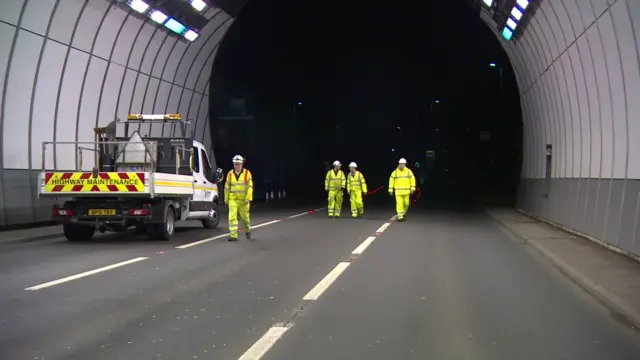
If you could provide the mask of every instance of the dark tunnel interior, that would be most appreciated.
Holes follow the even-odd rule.
[[[221,45],[214,67],[211,84],[211,113],[219,118],[213,129],[216,155],[220,166],[228,170],[232,156],[239,153],[247,158],[246,166],[255,174],[256,200],[261,201],[269,190],[285,189],[291,197],[320,199],[324,197],[323,182],[329,163],[340,160],[346,173],[349,162],[356,161],[371,189],[387,185],[389,175],[403,156],[415,173],[421,192],[421,205],[437,207],[514,204],[519,180],[522,149],[522,118],[515,76],[506,55],[493,35],[463,1],[422,2],[403,6],[367,6],[359,2],[344,3],[340,11],[313,3],[262,0],[253,2],[242,11]]]

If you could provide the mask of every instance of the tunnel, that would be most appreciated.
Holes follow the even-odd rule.
[[[61,225],[50,221],[64,198],[38,197],[42,170],[98,176],[91,147],[78,149],[78,143],[94,144],[96,130],[130,118],[130,114],[180,114],[188,123],[185,130],[171,121],[137,126],[142,137],[195,138],[209,154],[212,168],[230,169],[236,149],[227,146],[250,122],[222,126],[224,116],[218,107],[221,56],[255,0],[5,0],[0,3],[0,80],[0,351],[2,359],[308,359],[472,359],[495,360],[529,359],[634,360],[640,359],[640,144],[635,136],[640,134],[640,0],[440,0],[441,4],[461,3],[511,64],[521,116],[503,116],[522,123],[522,160],[512,206],[480,206],[472,211],[428,208],[420,187],[410,183],[406,212],[393,206],[398,197],[386,191],[389,175],[401,155],[384,145],[385,157],[363,166],[370,189],[364,191],[364,214],[343,204],[341,219],[331,217],[321,184],[334,159],[320,153],[308,167],[321,175],[288,179],[321,198],[317,203],[296,202],[296,187],[286,194],[264,187],[263,170],[249,157],[256,193],[252,198],[216,204],[222,222],[207,226],[209,218],[189,218],[167,238],[142,237],[139,227],[98,234],[93,221],[92,243],[70,239]],[[232,230],[232,206],[241,207],[251,205],[250,220]],[[253,144],[248,156],[263,152],[262,159],[280,151],[262,145],[279,141],[269,138]],[[277,143],[301,161],[310,154],[294,147],[308,139]],[[299,2],[337,13],[346,4]],[[387,2],[377,10],[406,13],[405,7]],[[186,165],[188,189],[195,190],[192,162]],[[185,209],[195,201],[193,193],[180,193]],[[380,178],[369,177],[370,164],[385,170]],[[297,171],[304,166],[284,163],[277,171]],[[462,180],[472,183],[477,168],[469,168]],[[246,171],[244,181],[236,172],[236,184],[249,186]]]
[[[240,2],[221,1],[202,10],[207,22],[194,42],[186,41],[147,21],[130,8],[110,1],[50,0],[40,2],[24,0],[3,3],[0,18],[3,40],[3,78],[0,132],[2,139],[0,177],[0,226],[41,222],[49,220],[51,202],[37,198],[36,180],[43,161],[58,168],[73,168],[79,159],[41,150],[43,141],[93,141],[93,127],[106,124],[130,113],[180,113],[192,120],[189,127],[213,154],[215,119],[209,108],[211,73],[220,43],[245,4]],[[635,157],[639,149],[633,140],[640,127],[637,95],[640,88],[638,69],[640,4],[636,1],[576,0],[542,1],[533,9],[526,29],[518,39],[507,41],[487,8],[477,5],[477,13],[492,31],[507,53],[514,68],[520,93],[524,127],[524,154],[517,207],[527,212],[600,240],[628,252],[640,254],[638,211],[640,204],[640,168]],[[170,134],[176,127],[149,127],[152,135]]]

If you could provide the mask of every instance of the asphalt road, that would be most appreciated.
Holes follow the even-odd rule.
[[[640,360],[640,333],[629,326],[502,232],[487,216],[481,213],[428,212],[413,208],[406,223],[391,222],[393,208],[369,209],[364,219],[328,219],[323,211],[308,213],[308,206],[254,214],[253,224],[267,223],[253,232],[254,240],[227,243],[224,229],[209,231],[197,227],[183,230],[170,242],[147,241],[143,236],[105,237],[94,243],[73,244],[57,239],[0,247],[0,358],[4,360],[23,359],[129,359],[133,360],[242,359],[330,360],[347,359],[436,359],[525,360],[529,359]],[[96,273],[77,275],[95,269]]]

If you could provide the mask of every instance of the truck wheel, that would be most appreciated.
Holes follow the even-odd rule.
[[[63,226],[63,232],[66,239],[71,242],[76,242],[89,241],[93,238],[95,231],[95,227],[91,225],[86,225],[70,223],[64,223]]]
[[[202,220],[203,227],[207,229],[214,229],[218,227],[219,223],[219,215],[216,207],[213,207],[209,212],[208,218]]]
[[[168,241],[173,235],[175,231],[175,227],[176,217],[174,209],[172,206],[168,206],[165,211],[163,223],[157,224],[147,224],[147,235],[149,239],[154,240],[163,240]]]

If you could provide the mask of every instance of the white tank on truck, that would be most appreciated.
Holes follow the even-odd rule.
[[[183,121],[179,114],[130,114],[125,122],[116,121],[105,127],[94,128],[95,142],[42,142],[42,168],[39,176],[38,197],[57,198],[57,204],[52,207],[52,217],[63,225],[64,235],[70,241],[87,241],[92,239],[96,231],[122,232],[134,227],[140,232],[145,232],[150,239],[168,240],[174,235],[176,220],[200,220],[205,228],[214,228],[218,226],[219,184],[223,176],[222,170],[212,168],[207,149],[191,136],[153,137],[141,136],[138,129],[129,134],[130,124],[151,124],[180,127],[181,133],[185,136],[187,121]],[[49,150],[58,155],[76,159],[74,168],[57,168],[45,160],[50,157]],[[124,136],[116,136],[117,125],[124,123]],[[85,159],[90,159],[89,164],[84,164]]]

